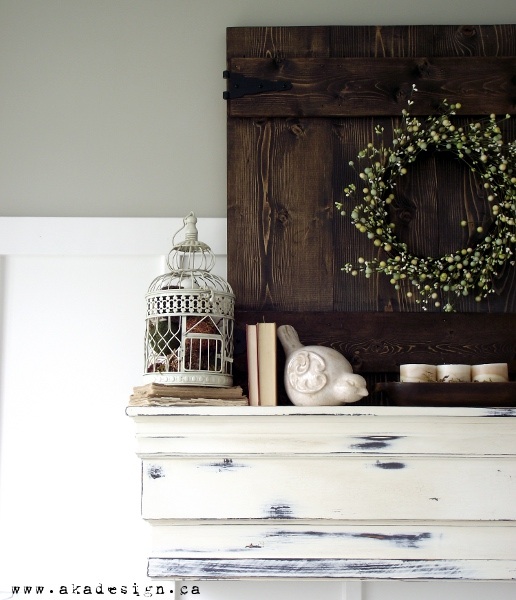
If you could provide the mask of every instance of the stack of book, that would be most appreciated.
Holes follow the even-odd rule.
[[[248,398],[244,395],[241,386],[226,388],[198,386],[176,386],[151,382],[142,386],[134,387],[129,403],[130,406],[177,406],[181,407],[192,406],[245,406],[249,404]]]
[[[249,404],[253,406],[277,406],[277,352],[276,323],[261,323],[246,325],[247,363],[248,370]]]

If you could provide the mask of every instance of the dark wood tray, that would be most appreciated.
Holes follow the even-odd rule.
[[[488,407],[511,407],[516,406],[516,382],[498,383],[483,382],[479,383],[414,383],[388,382],[376,384],[375,390],[385,392],[390,400],[397,405],[410,406],[443,406]]]

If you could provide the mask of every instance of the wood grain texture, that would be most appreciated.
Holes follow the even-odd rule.
[[[399,365],[408,362],[416,362],[434,364],[507,362],[513,375],[516,371],[516,313],[499,313],[490,315],[488,320],[483,314],[469,313],[434,314],[428,313],[373,313],[317,312],[310,313],[286,312],[237,311],[236,318],[237,327],[248,320],[263,319],[264,314],[275,319],[278,325],[290,324],[297,330],[304,345],[318,344],[332,347],[342,352],[358,372],[364,373],[377,371],[399,373]]]
[[[417,87],[418,92],[411,110],[413,115],[427,115],[436,112],[443,100],[462,102],[461,114],[467,115],[516,113],[516,57],[468,57],[330,58],[315,58],[286,58],[281,60],[253,58],[237,58],[229,60],[228,68],[231,73],[268,81],[289,82],[290,89],[234,98],[228,103],[228,116],[233,117],[323,117],[400,115],[413,86]],[[228,92],[237,91],[239,85],[228,81]]]
[[[385,128],[386,144],[412,89],[410,75],[428,83],[416,112],[424,113],[452,90],[461,96],[453,99],[466,106],[464,121],[493,111],[514,112],[516,101],[514,73],[516,50],[516,25],[485,26],[301,27],[228,28],[227,37],[227,64],[242,71],[252,64],[256,76],[288,77],[299,83],[290,91],[275,94],[279,103],[288,98],[288,117],[274,117],[272,95],[261,94],[228,101],[228,275],[241,309],[422,312],[423,307],[405,295],[406,289],[395,290],[386,277],[379,274],[368,280],[341,272],[341,266],[360,257],[373,258],[375,249],[367,238],[335,210],[334,202],[344,200],[343,187],[359,179],[349,163],[367,143],[377,140],[373,130],[377,123]],[[476,227],[481,224],[487,229],[491,220],[483,189],[468,167],[439,152],[417,161],[398,185],[399,196],[389,215],[415,254],[434,256],[478,242]],[[479,304],[471,297],[453,298],[458,312],[515,312],[516,303],[516,269],[509,264],[499,272],[495,294]],[[504,139],[516,139],[516,127],[512,120],[504,124]],[[238,103],[255,106],[248,117],[236,117]],[[350,75],[343,84],[339,72],[348,68]],[[460,221],[467,220],[472,225],[461,229]],[[429,312],[440,312],[440,308],[429,306]],[[323,117],[307,116],[318,111]],[[496,97],[497,106],[488,105]]]
[[[261,455],[203,456],[183,455],[176,458],[144,460],[142,516],[146,519],[212,520],[226,519],[278,521],[302,520],[411,521],[437,520],[456,521],[516,521],[516,505],[507,499],[516,497],[516,460],[513,456],[488,460],[483,457],[457,457],[450,455],[439,461],[430,456],[414,456],[399,454],[384,456],[373,455],[348,457],[316,455],[310,452],[308,442],[305,455],[290,454],[269,456],[265,461]],[[209,490],[209,502],[203,495],[200,490]],[[380,503],[378,499],[378,490],[382,490]],[[177,486],[178,480],[186,484]]]
[[[330,28],[322,26],[310,26],[308,27],[233,27],[227,28],[226,45],[228,56],[272,57],[279,61],[287,54],[301,57],[322,56],[328,55]]]
[[[229,169],[228,189],[233,191],[228,195],[228,256],[240,256],[231,267],[232,286],[239,290],[239,301],[247,306],[270,307],[290,304],[293,290],[311,288],[311,293],[298,298],[299,310],[308,310],[322,307],[329,309],[333,306],[332,213],[331,170],[313,159],[314,154],[323,153],[330,144],[331,130],[330,126],[323,132],[311,122],[294,120],[283,121],[269,120],[231,123],[229,127],[228,160],[233,165],[244,163],[256,166],[257,172],[249,168],[241,179],[237,171]],[[243,146],[238,142],[246,139]]]
[[[144,476],[154,476],[165,471],[154,463],[155,459],[176,458],[182,456],[209,456],[211,462],[222,470],[238,468],[238,460],[233,461],[235,455],[264,455],[275,457],[312,454],[337,456],[343,459],[358,455],[373,456],[388,461],[388,456],[423,457],[428,453],[434,456],[481,457],[506,457],[511,455],[511,445],[514,441],[514,426],[510,417],[516,415],[516,409],[493,409],[488,415],[478,416],[474,409],[463,409],[463,417],[431,413],[428,409],[418,408],[419,413],[423,412],[429,421],[413,418],[419,414],[402,411],[402,407],[390,407],[391,414],[380,414],[375,406],[371,414],[361,412],[358,406],[341,407],[332,414],[282,414],[277,409],[266,415],[267,408],[261,407],[250,414],[249,408],[221,416],[211,408],[211,415],[194,413],[187,418],[184,414],[162,415],[176,423],[177,436],[159,436],[159,425],[146,431],[137,441],[137,455],[149,462]],[[264,430],[264,418],[267,424],[266,436]],[[434,429],[428,423],[439,424]],[[471,411],[465,418],[465,410]],[[404,424],[410,419],[415,422]]]
[[[239,553],[245,552],[250,559],[290,558],[295,547],[296,556],[320,559],[331,559],[345,554],[362,559],[399,559],[426,560],[438,557],[445,560],[464,559],[464,548],[469,548],[468,558],[475,560],[504,560],[506,549],[514,545],[514,529],[498,524],[484,524],[481,528],[465,523],[459,527],[445,523],[398,523],[394,524],[342,522],[330,524],[324,523],[280,523],[255,523],[250,525],[240,522],[229,527],[219,522],[205,523],[203,527],[175,525],[171,522],[151,521],[151,532],[153,547],[152,558],[180,558],[209,557],[213,560],[234,557]]]
[[[512,561],[494,561],[488,566],[486,561],[464,560],[398,560],[320,559],[289,558],[285,559],[241,559],[157,558],[150,558],[147,575],[158,578],[165,577],[180,579],[294,579],[348,579],[387,580],[398,579],[414,581],[419,580],[503,580],[516,578],[516,571]]]
[[[233,57],[273,57],[279,61],[286,56],[303,57],[394,57],[407,56],[411,57],[426,56],[516,56],[516,40],[514,36],[514,24],[492,25],[459,25],[420,26],[416,25],[402,26],[327,26],[291,27],[272,26],[268,27],[231,27],[227,29],[227,55]]]

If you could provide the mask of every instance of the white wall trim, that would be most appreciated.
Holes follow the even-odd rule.
[[[86,255],[93,256],[110,255],[125,256],[167,255],[172,246],[172,237],[183,226],[183,218],[97,218],[63,217],[0,217],[0,255]],[[199,239],[209,245],[215,255],[226,255],[226,218],[198,218]],[[180,241],[184,238],[179,235],[176,241]]]

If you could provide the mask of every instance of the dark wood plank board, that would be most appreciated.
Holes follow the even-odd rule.
[[[484,314],[466,313],[435,314],[431,313],[364,312],[302,312],[238,311],[236,315],[236,330],[242,332],[246,324],[262,321],[275,321],[278,325],[289,324],[296,329],[304,345],[325,345],[339,350],[353,365],[356,372],[363,373],[381,372],[399,374],[399,364],[409,363],[450,364],[456,363],[477,364],[496,362],[508,362],[512,373],[516,373],[516,314],[491,313],[487,319]]]
[[[279,27],[231,27],[227,29],[226,42],[227,53],[228,57],[274,57],[280,59],[283,55],[303,57],[322,56],[328,56],[331,32],[332,28],[323,26]]]
[[[294,290],[311,290],[310,294],[297,296],[296,305],[299,310],[331,309],[333,305],[333,272],[332,187],[331,172],[313,158],[314,154],[323,154],[331,143],[331,127],[322,128],[309,120],[301,122],[295,120],[265,120],[263,121],[229,123],[229,133],[232,143],[228,144],[228,161],[243,161],[254,164],[258,177],[253,179],[250,171],[240,179],[235,171],[229,170],[228,189],[239,189],[238,197],[231,195],[228,201],[228,255],[239,257],[232,270],[232,285],[239,290],[239,303],[249,307],[264,307],[289,306]],[[246,138],[244,144],[234,143],[242,137]]]
[[[516,377],[516,313],[497,313],[488,315],[477,313],[457,313],[443,314],[408,312],[315,312],[295,311],[289,312],[240,310],[236,312],[235,335],[236,343],[234,373],[236,382],[246,388],[247,380],[245,345],[245,324],[271,320],[279,325],[289,324],[294,327],[304,345],[322,345],[331,347],[342,353],[351,363],[355,372],[362,374],[367,380],[370,396],[361,403],[384,403],[384,394],[374,394],[375,383],[399,380],[399,365],[407,363],[444,364],[479,364],[497,362],[508,362],[511,380]],[[283,385],[283,374],[285,359],[280,343],[278,345],[278,389],[281,403],[288,404]]]
[[[228,67],[231,74],[277,82],[288,82],[291,87],[282,91],[271,91],[257,96],[249,95],[232,99],[228,107],[230,117],[318,117],[399,115],[415,85],[418,91],[410,113],[416,115],[428,115],[438,110],[441,101],[446,99],[452,102],[459,99],[462,104],[461,114],[467,115],[516,113],[516,57],[481,57],[357,58],[292,58],[284,59],[236,58],[229,61]],[[239,82],[228,79],[228,91],[230,95],[240,92]]]
[[[298,27],[280,26],[246,27],[231,27],[227,29],[227,57],[272,57],[280,60],[285,57],[361,57],[476,56],[516,56],[516,39],[513,24],[475,25],[452,25],[364,26],[302,26]]]

